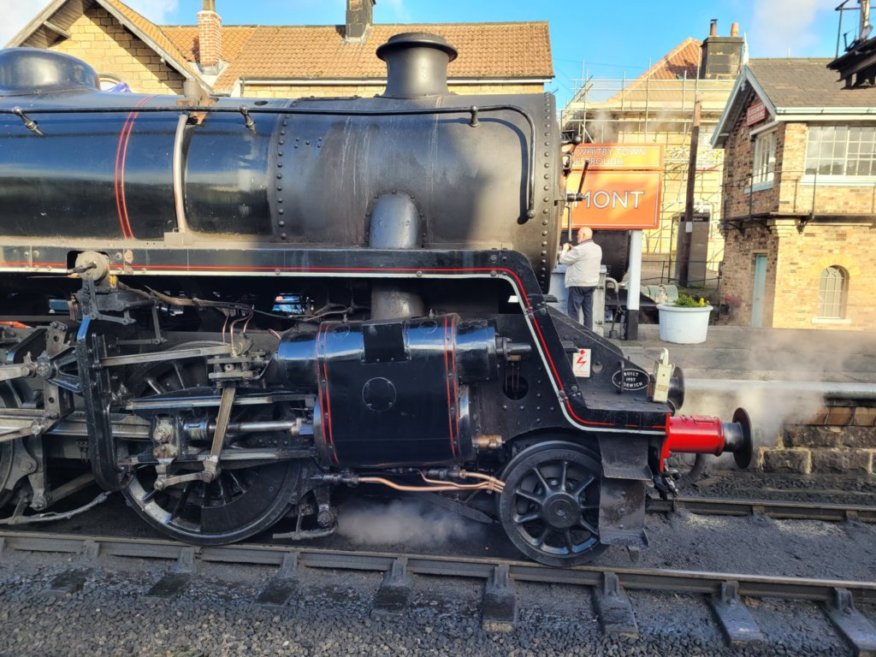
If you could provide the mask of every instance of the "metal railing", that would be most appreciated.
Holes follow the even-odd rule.
[[[722,190],[725,206],[730,200],[744,201],[748,207],[744,213],[738,211],[724,212],[725,216],[757,216],[769,213],[799,215],[876,215],[876,176],[841,176],[820,174],[816,172],[778,168],[774,171],[771,180],[752,183],[751,175],[740,181],[722,184]]]

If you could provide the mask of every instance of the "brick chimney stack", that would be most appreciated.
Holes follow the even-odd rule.
[[[365,39],[368,30],[373,22],[373,7],[377,0],[347,0],[345,32],[345,41],[361,41]]]
[[[199,64],[202,71],[207,74],[218,74],[222,53],[221,26],[221,19],[216,10],[216,0],[203,0],[203,9],[197,13],[199,33]]]
[[[709,35],[702,43],[702,53],[699,74],[700,79],[734,79],[742,65],[745,42],[744,37],[739,36],[739,26],[737,22],[732,23],[729,36],[718,36],[718,30],[717,19],[712,19],[710,23]]]

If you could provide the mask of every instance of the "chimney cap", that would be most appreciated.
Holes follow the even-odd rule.
[[[458,55],[458,51],[442,37],[438,35],[424,32],[405,32],[390,37],[388,41],[377,48],[376,53],[380,59],[386,61],[388,55],[396,51],[416,47],[432,47],[441,50],[447,54],[449,61],[454,61]]]
[[[203,0],[202,11],[207,11],[216,12],[216,0]]]

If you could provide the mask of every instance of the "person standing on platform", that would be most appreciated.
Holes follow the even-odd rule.
[[[572,248],[569,243],[564,244],[560,255],[559,262],[567,266],[565,277],[565,284],[568,289],[568,303],[567,312],[574,320],[578,321],[579,309],[583,308],[584,324],[585,328],[592,330],[593,326],[592,308],[594,291],[598,284],[602,258],[602,248],[593,241],[593,231],[588,227],[581,227],[578,232],[578,244]]]

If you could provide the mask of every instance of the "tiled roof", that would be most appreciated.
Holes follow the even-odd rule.
[[[672,80],[685,78],[694,79],[698,77],[702,48],[702,42],[689,36],[674,48],[644,73],[640,77],[640,79],[655,79]]]
[[[174,43],[188,62],[195,62],[199,60],[198,36],[198,26],[161,26],[161,29],[170,41]],[[222,47],[223,59],[233,62],[238,58],[243,48],[257,30],[257,26],[222,26]]]
[[[459,58],[449,65],[449,78],[454,79],[526,79],[543,80],[553,77],[549,32],[547,22],[509,22],[505,23],[485,23],[372,25],[361,42],[345,42],[343,25],[321,26],[278,26],[238,25],[222,26],[222,59],[228,64],[213,85],[214,92],[228,93],[238,79],[301,80],[382,80],[386,73],[385,64],[376,57],[375,50],[393,35],[403,32],[431,32],[441,35],[459,50]],[[198,26],[158,26],[119,0],[91,0],[100,4],[130,29],[137,34],[186,76],[199,78]],[[19,45],[71,0],[54,0],[11,41],[11,45]]]
[[[548,26],[547,22],[373,25],[364,41],[346,42],[343,36],[344,26],[222,26],[222,58],[229,63],[214,85],[217,91],[228,91],[238,79],[350,80],[383,79],[386,73],[385,63],[376,57],[376,48],[395,34],[414,31],[438,33],[459,50],[459,57],[449,65],[449,78],[513,78],[546,79],[553,76]],[[162,26],[162,30],[190,62],[197,58],[197,26]]]
[[[145,36],[152,41],[176,64],[183,68],[190,76],[197,77],[197,73],[174,41],[169,38],[162,28],[153,23],[137,12],[118,0],[99,0],[110,11],[114,10],[119,13]]]
[[[859,108],[876,106],[876,87],[867,87],[846,89],[839,79],[837,73],[826,68],[831,58],[752,59],[748,63],[748,68],[775,108],[836,108],[840,107]]]

